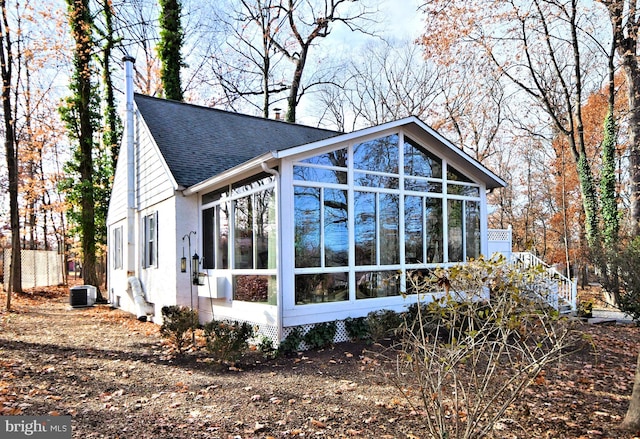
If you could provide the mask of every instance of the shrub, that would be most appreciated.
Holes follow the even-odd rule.
[[[183,306],[172,305],[162,307],[161,311],[163,318],[163,323],[160,329],[161,335],[172,343],[179,354],[183,353],[185,347],[188,343],[188,336],[190,332],[193,335],[198,326],[198,316],[197,311]]]
[[[288,354],[298,351],[299,347],[303,340],[303,335],[302,330],[298,327],[294,327],[280,344],[278,349],[279,353]]]
[[[590,318],[593,316],[593,312],[592,314],[594,304],[593,300],[589,299],[589,300],[579,302],[577,308],[577,313],[578,317],[586,318]]]
[[[307,346],[311,349],[319,349],[324,348],[332,344],[334,340],[337,326],[335,321],[331,322],[325,322],[316,324],[304,334],[303,339]]]
[[[504,261],[479,259],[464,265],[435,270],[428,278],[412,279],[414,290],[418,292],[418,305],[408,312],[399,342],[387,358],[396,361],[396,373],[392,375],[393,382],[409,403],[416,404],[416,396],[423,411],[430,414],[422,418],[430,437],[443,439],[466,438],[481,438],[488,435],[497,421],[503,417],[507,409],[542,370],[566,354],[571,339],[566,320],[559,320],[556,313],[539,297],[548,294],[545,281],[536,270],[521,271],[506,265]],[[425,297],[436,298],[430,304],[421,303]]]
[[[620,286],[621,290],[618,294],[618,305],[620,310],[632,317],[636,324],[640,324],[640,237],[635,239],[622,250],[616,262],[620,276]]]
[[[264,356],[262,357],[271,359],[276,357],[279,351],[275,348],[273,340],[269,337],[265,335],[259,335],[256,346],[258,351]]]
[[[375,311],[369,313],[366,318],[366,323],[368,327],[370,338],[374,341],[379,341],[390,336],[395,335],[396,331],[401,327],[403,320],[401,315],[391,310],[381,310]]]
[[[344,320],[345,329],[348,335],[352,341],[366,340],[370,338],[370,332],[368,323],[365,317],[352,318],[350,317]]]
[[[240,358],[248,349],[248,340],[254,336],[254,328],[246,322],[240,323],[236,321],[232,322],[228,321],[219,321],[213,320],[204,325],[204,331],[207,349],[215,359],[225,362],[233,362]]]

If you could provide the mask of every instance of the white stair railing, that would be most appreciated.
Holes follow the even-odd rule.
[[[577,303],[577,281],[567,277],[554,268],[550,266],[533,254],[528,252],[512,252],[512,262],[527,268],[534,266],[541,267],[543,271],[543,275],[547,281],[552,294],[549,300],[550,304],[561,312],[569,312],[576,311]]]

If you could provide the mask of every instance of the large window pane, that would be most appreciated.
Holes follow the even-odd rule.
[[[475,186],[471,186],[458,184],[447,183],[447,193],[450,194],[474,197],[479,197],[480,195],[479,188]]]
[[[321,222],[320,213],[320,188],[294,187],[294,211],[295,233],[295,267],[320,267],[321,257],[320,226]]]
[[[354,232],[355,238],[355,249],[356,265],[372,265],[376,264],[376,198],[374,193],[360,192],[354,192],[354,204],[355,226]]]
[[[457,200],[448,200],[448,262],[463,262],[463,243],[462,210],[463,201]]]
[[[356,186],[373,187],[395,189],[399,189],[399,178],[376,174],[358,172],[354,172],[354,182]]]
[[[405,138],[404,145],[404,165],[405,173],[409,175],[436,178],[442,178],[442,163],[440,159],[434,155],[429,153],[423,149],[418,147],[416,143],[409,139]]]
[[[460,182],[473,183],[473,181],[450,165],[447,168],[447,180],[455,181]]]
[[[252,196],[237,199],[234,203],[234,268],[239,269],[253,268],[253,254],[254,249],[253,230],[253,209]]]
[[[423,192],[442,193],[442,183],[436,183],[425,180],[410,178],[406,177],[405,180],[405,189],[407,190],[419,192]]]
[[[347,190],[329,189],[324,189],[324,236],[325,258],[325,266],[348,266],[348,223]]]
[[[398,144],[399,140],[398,134],[394,134],[386,137],[376,139],[355,145],[353,149],[354,168],[361,170],[378,171],[396,174],[398,173],[399,152]]]
[[[202,267],[205,269],[211,269],[215,268],[214,249],[215,234],[214,219],[214,208],[213,207],[202,210],[202,246],[203,250],[202,259]]]
[[[424,263],[425,259],[423,249],[423,198],[415,196],[405,196],[405,261],[409,264]]]
[[[465,201],[465,227],[466,249],[466,255],[467,259],[472,258],[477,258],[480,254],[480,206],[479,202],[471,201]]]
[[[443,201],[437,198],[425,198],[426,236],[427,263],[443,263],[443,211],[442,207]]]
[[[274,189],[271,188],[264,191],[260,192],[254,194],[255,223],[255,236],[256,254],[255,269],[261,269],[276,268],[276,230]]]
[[[347,184],[347,172],[333,169],[318,168],[296,165],[294,168],[294,180],[329,183],[340,184]]]
[[[266,275],[235,275],[233,278],[233,299],[241,301],[256,302],[275,304],[276,302],[277,292],[276,276]]]
[[[332,151],[316,156],[303,160],[301,161],[304,163],[320,165],[329,166],[342,167],[346,168],[347,166],[348,151],[347,148],[343,148],[343,149]]]
[[[364,299],[380,297],[396,296],[400,294],[400,280],[397,271],[374,271],[370,272],[356,272],[356,299]]]
[[[296,304],[303,304],[344,301],[349,300],[348,272],[340,273],[331,273],[301,274],[295,276],[295,300]]]
[[[398,264],[400,262],[399,257],[399,196],[395,194],[379,194],[380,202],[379,212],[380,222],[380,265]]]
[[[229,223],[229,203],[224,203],[216,207],[216,227],[218,231],[216,259],[216,268],[221,269],[229,269],[229,232],[230,228]]]
[[[241,195],[250,191],[254,191],[269,184],[273,183],[275,180],[274,176],[270,175],[266,173],[261,173],[259,174],[237,182],[232,184],[231,189],[232,187],[231,194],[233,196]]]

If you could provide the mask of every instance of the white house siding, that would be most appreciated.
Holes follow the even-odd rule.
[[[125,218],[127,210],[127,171],[126,160],[123,158],[117,162],[109,205],[107,217],[108,219],[108,225],[110,225]],[[124,149],[127,145],[121,144],[120,149],[123,155],[125,154]]]
[[[177,231],[177,204],[182,197],[179,192],[177,199],[172,176],[168,173],[165,163],[141,119],[137,117],[135,134],[135,166],[136,172],[134,217],[133,224],[133,251],[127,253],[127,175],[126,156],[124,149],[117,166],[108,218],[109,245],[113,245],[113,233],[116,228],[122,227],[124,240],[123,268],[115,269],[113,265],[113,255],[110,254],[108,277],[108,285],[109,297],[114,304],[129,312],[136,313],[136,307],[127,280],[132,275],[139,278],[147,301],[155,306],[155,321],[161,321],[161,306],[179,303],[188,305],[183,294],[176,295],[177,275],[179,268],[176,239]],[[157,263],[151,267],[143,268],[143,226],[144,216],[157,214]],[[197,224],[184,224],[184,227],[197,227]],[[133,267],[134,273],[128,272],[127,267]]]
[[[166,229],[166,233],[161,229],[162,238],[160,243],[167,245],[167,252],[171,252],[171,257],[167,257],[167,269],[175,273],[175,281],[165,284],[161,296],[174,296],[160,299],[166,304],[175,304],[198,308],[197,286],[191,284],[191,274],[189,268],[189,263],[194,253],[200,254],[198,243],[201,238],[198,226],[198,219],[200,215],[198,207],[197,196],[184,197],[181,192],[176,192],[175,201],[174,222],[173,229]],[[187,273],[180,272],[180,260],[183,255],[187,258]],[[189,250],[189,239],[192,244]]]
[[[173,179],[158,149],[152,139],[146,126],[142,123],[138,123],[136,133],[136,148],[135,152],[136,168],[136,201],[138,209],[143,209],[147,207],[174,195]]]

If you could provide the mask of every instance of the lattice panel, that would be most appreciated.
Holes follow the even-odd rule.
[[[507,242],[511,240],[511,230],[507,229],[489,229],[488,232],[488,240],[491,241],[507,241]]]
[[[276,347],[279,346],[278,333],[277,327],[272,325],[259,324],[251,321],[233,319],[233,321],[237,321],[240,323],[247,323],[257,328],[257,334],[266,336],[271,339]],[[336,333],[334,337],[334,343],[337,343],[349,341],[350,339],[345,326],[344,321],[336,321]],[[307,324],[294,327],[283,328],[283,339],[287,337],[294,328],[300,328],[303,334],[316,325],[313,324]],[[303,341],[299,347],[302,350],[306,350],[309,348]]]
[[[337,343],[349,341],[350,339],[345,327],[344,321],[336,321],[336,333],[334,337],[334,343]],[[303,334],[315,326],[315,324],[308,324],[304,325],[301,325],[294,327],[283,328],[283,339],[287,337],[291,332],[295,328],[300,328]],[[307,350],[309,347],[303,342],[299,345],[300,350]]]

